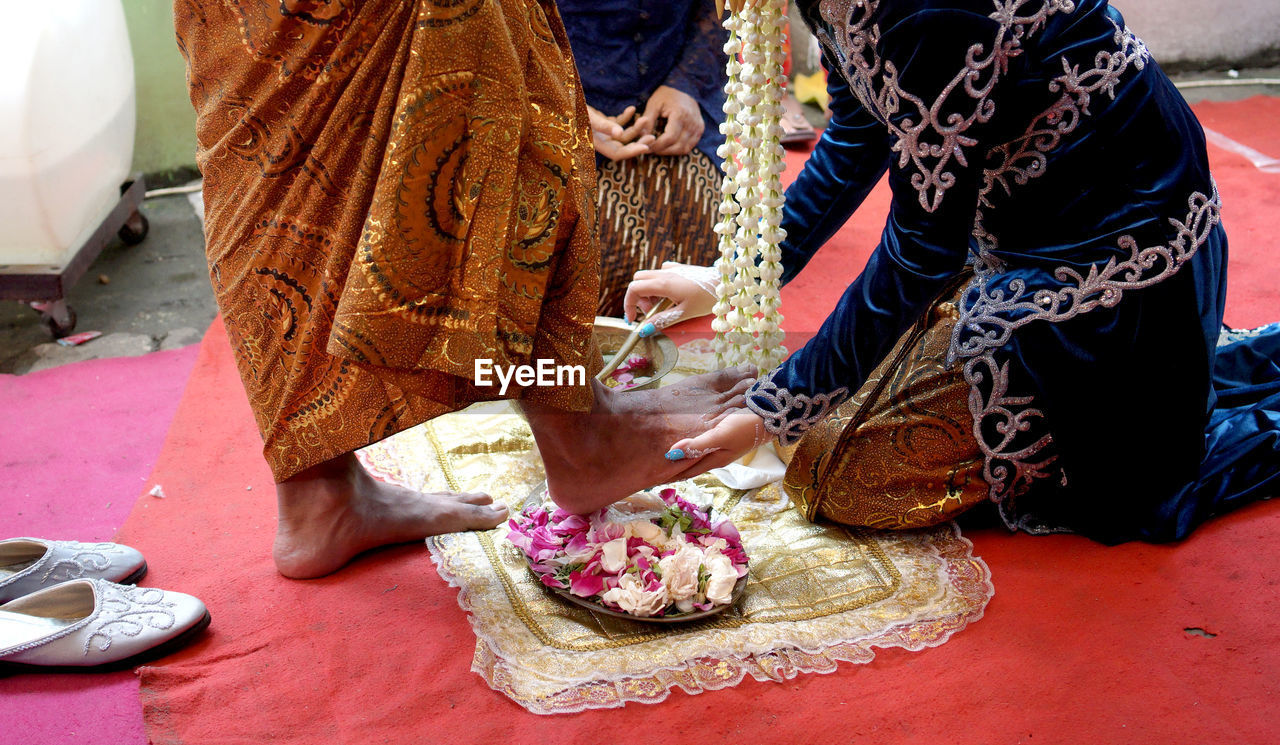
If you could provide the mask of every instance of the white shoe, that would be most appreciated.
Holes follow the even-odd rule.
[[[72,541],[58,541],[33,538],[16,538],[0,541],[0,604],[28,594],[73,579],[99,578],[123,584],[134,584],[146,574],[147,566],[141,553],[130,547],[112,543],[83,543]]]
[[[98,579],[70,581],[24,596],[0,606],[0,674],[23,671],[97,670],[129,667],[167,653],[186,643],[209,624],[210,616],[203,602],[189,595],[157,589],[125,586]]]

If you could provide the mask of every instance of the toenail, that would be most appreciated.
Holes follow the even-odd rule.
[[[672,461],[677,461],[685,458],[685,454],[683,450],[678,448],[668,451],[664,456],[665,458]]]

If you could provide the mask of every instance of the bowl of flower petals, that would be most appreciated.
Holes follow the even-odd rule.
[[[680,496],[675,489],[665,488],[656,494],[641,492],[587,516],[566,512],[547,499],[545,483],[526,501],[526,508],[509,520],[507,538],[527,559],[530,570],[547,588],[568,601],[605,615],[645,622],[672,623],[695,621],[723,612],[734,605],[745,589],[748,561],[738,531],[729,520]]]
[[[619,390],[643,389],[657,387],[660,379],[674,368],[678,354],[675,343],[667,336],[661,332],[639,340],[625,359],[603,382],[610,387]],[[633,330],[624,320],[607,317],[597,317],[594,326],[594,336],[607,365]]]

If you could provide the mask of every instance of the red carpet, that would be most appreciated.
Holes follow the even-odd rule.
[[[197,346],[138,357],[90,361],[22,376],[0,375],[0,407],[6,423],[0,431],[0,510],[3,519],[0,538],[25,536],[92,541],[110,540],[132,509],[137,498],[149,488],[147,481],[198,352]],[[124,745],[144,742],[143,723],[137,703],[137,678],[128,671],[104,675],[59,676],[49,675],[0,678],[0,742],[33,745],[91,744]]]
[[[1280,637],[1273,557],[1280,548],[1280,504],[1261,503],[1214,521],[1177,546],[1128,545],[1109,549],[1075,537],[1026,537],[995,530],[967,532],[992,571],[997,592],[983,619],[938,648],[912,653],[885,649],[873,663],[777,684],[748,681],[732,689],[691,696],[676,692],[663,704],[553,717],[530,716],[468,671],[475,642],[454,594],[437,576],[422,545],[398,547],[368,556],[330,579],[296,583],[276,576],[269,559],[275,505],[258,438],[221,327],[216,323],[206,338],[150,483],[163,483],[168,499],[140,499],[119,537],[145,551],[153,569],[145,584],[190,592],[206,599],[215,621],[196,645],[140,673],[147,734],[154,743],[346,743],[448,741],[471,743],[617,742],[800,743],[857,740],[900,743],[1255,743],[1280,741],[1280,727],[1271,715],[1280,675]],[[1211,149],[1232,250],[1228,323],[1245,327],[1280,319],[1280,294],[1273,280],[1280,241],[1273,235],[1280,176],[1262,174],[1242,157]],[[813,330],[877,241],[888,197],[882,188],[784,294],[788,328]],[[1280,155],[1275,99],[1196,106],[1208,126],[1267,154]],[[42,742],[37,729],[0,727],[5,741]],[[33,691],[55,692],[44,676],[20,679]],[[136,742],[121,729],[115,742]]]
[[[170,498],[140,502],[122,535],[153,559],[153,582],[204,596],[216,619],[207,638],[159,667],[142,669],[142,694],[150,736],[156,743],[327,742],[406,742],[425,738],[463,742],[689,741],[801,743],[870,736],[885,742],[1259,742],[1280,740],[1280,728],[1269,715],[1280,665],[1280,636],[1272,620],[1279,609],[1270,560],[1280,543],[1280,506],[1262,503],[1211,524],[1179,546],[1106,548],[1075,537],[1032,538],[990,529],[969,534],[993,571],[997,592],[984,619],[939,648],[913,654],[887,650],[874,663],[779,684],[747,682],[737,688],[695,696],[676,693],[662,705],[544,718],[526,713],[468,671],[474,640],[453,592],[435,575],[424,546],[399,547],[366,558],[333,577],[311,582],[289,582],[274,574],[268,556],[274,524],[269,478],[221,329],[215,325],[208,336],[154,477],[168,486]],[[1233,289],[1228,322],[1252,326],[1278,315],[1277,292],[1259,266],[1275,266],[1276,241],[1266,230],[1280,187],[1274,175],[1263,178],[1245,160],[1213,152],[1233,246]],[[785,293],[789,328],[813,329],[877,239],[887,197],[880,189],[863,212]],[[1204,107],[1224,132],[1264,151],[1280,152],[1276,134],[1263,131],[1270,100]]]

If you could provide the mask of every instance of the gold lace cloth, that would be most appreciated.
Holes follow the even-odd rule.
[[[448,534],[427,540],[442,577],[459,589],[459,603],[468,613],[478,641],[472,668],[490,685],[533,713],[563,713],[663,700],[673,686],[694,693],[735,685],[747,674],[758,680],[784,680],[807,672],[833,672],[839,662],[869,663],[875,647],[900,647],[912,650],[938,645],[981,615],[993,592],[988,568],[952,524],[922,530],[879,533],[808,522],[774,484],[752,493],[732,490],[707,475],[675,486],[682,493],[708,499],[738,526],[751,562],[747,587],[737,607],[706,621],[684,625],[659,625],[615,619],[567,603],[545,589],[527,569],[522,555],[505,541],[505,525],[489,532]],[[417,489],[485,491],[516,509],[545,479],[528,426],[507,402],[492,402],[440,417],[361,451],[363,463],[379,477]],[[681,348],[682,374],[708,368],[705,344],[694,342]]]

